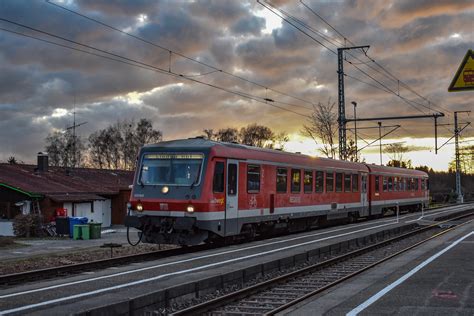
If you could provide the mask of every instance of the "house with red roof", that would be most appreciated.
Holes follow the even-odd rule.
[[[131,191],[129,187],[133,181],[133,171],[78,168],[48,167],[48,154],[38,153],[38,165],[16,164],[0,164],[0,218],[4,221],[12,220],[19,213],[40,212],[46,221],[52,219],[58,211],[63,210],[69,216],[87,217],[90,221],[101,223],[104,228],[114,224],[122,224],[126,213],[126,207]]]

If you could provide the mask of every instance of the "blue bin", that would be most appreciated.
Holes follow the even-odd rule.
[[[88,220],[88,218],[86,217],[69,217],[69,235],[71,239],[73,237],[74,225],[83,225],[87,224]]]

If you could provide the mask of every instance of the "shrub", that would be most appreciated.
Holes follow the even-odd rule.
[[[33,214],[23,215],[25,214],[19,214],[14,218],[13,223],[13,228],[15,236],[20,237],[41,237],[45,235],[42,229],[42,219],[41,215]]]

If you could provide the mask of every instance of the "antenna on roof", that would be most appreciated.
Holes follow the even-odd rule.
[[[72,164],[72,168],[75,168],[77,162],[76,159],[77,154],[76,153],[76,127],[78,127],[87,124],[87,122],[83,122],[78,124],[76,124],[76,118],[75,120],[76,114],[75,108],[76,104],[76,97],[74,93],[74,98],[73,117],[73,125],[69,127],[66,128],[66,130],[71,130],[72,128],[73,136],[73,151]]]

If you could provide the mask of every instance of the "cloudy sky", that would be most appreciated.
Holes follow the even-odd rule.
[[[290,134],[289,150],[314,153],[314,144],[298,135],[313,103],[337,101],[337,64],[336,47],[344,45],[344,34],[347,45],[370,45],[367,58],[359,49],[347,54],[344,66],[347,116],[352,116],[352,101],[357,101],[357,117],[427,114],[442,111],[447,115],[440,123],[453,123],[452,111],[472,109],[473,92],[448,93],[447,88],[467,50],[474,47],[474,0],[430,0],[356,1],[303,0],[307,7],[298,1],[273,0],[269,3],[282,11],[273,11],[291,18],[291,22],[313,38],[307,36],[256,1],[206,0],[187,1],[163,0],[132,0],[114,1],[76,0],[52,1],[64,7],[148,41],[144,42],[67,11],[45,1],[1,0],[0,8],[0,162],[12,155],[26,162],[34,162],[36,152],[43,150],[45,136],[72,124],[72,113],[75,102],[78,122],[88,122],[77,130],[83,137],[118,120],[148,118],[163,132],[165,140],[201,135],[204,128],[240,127],[256,122]],[[437,169],[445,169],[453,156],[452,145],[446,146],[437,157],[433,152],[433,120],[383,122],[387,125],[403,125],[384,142],[402,141],[418,150],[408,155],[416,164],[431,164]],[[369,149],[362,154],[370,162],[378,162],[377,148]],[[360,136],[367,140],[376,138],[377,129],[360,130]],[[452,126],[439,128],[442,143],[452,135]],[[468,127],[463,134],[465,140],[474,140],[474,128]],[[366,122],[357,126],[376,126],[376,122]],[[306,7],[311,9],[331,25],[326,24]],[[276,101],[265,105],[264,97]],[[461,120],[472,120],[472,115]]]

